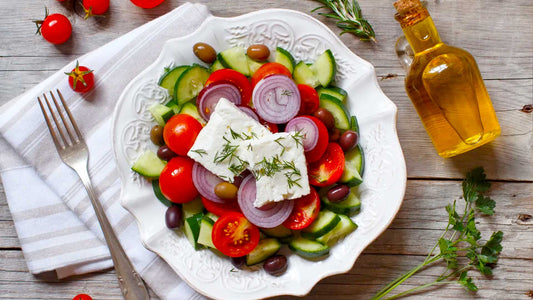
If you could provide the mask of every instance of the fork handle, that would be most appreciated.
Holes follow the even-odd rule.
[[[134,269],[124,250],[118,240],[108,220],[100,203],[97,199],[91,183],[89,175],[86,167],[80,167],[75,169],[87,191],[92,204],[101,227],[110,252],[118,279],[120,288],[125,300],[142,300],[149,299],[149,295],[142,279]]]

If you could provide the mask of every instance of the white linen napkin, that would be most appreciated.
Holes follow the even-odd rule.
[[[80,65],[85,65],[94,70],[96,80],[94,89],[84,96],[71,91],[65,73],[74,67],[75,61],[68,64],[64,68],[22,95],[10,101],[0,108],[0,174],[4,187],[9,207],[29,270],[33,275],[54,270],[59,278],[102,270],[113,266],[100,228],[86,192],[76,174],[61,161],[53,144],[36,99],[45,92],[58,89],[62,92],[89,146],[89,172],[97,194],[120,241],[138,273],[161,299],[197,299],[204,298],[195,292],[160,258],[142,246],[134,219],[119,203],[120,183],[111,147],[111,117],[115,104],[126,85],[157,58],[165,41],[193,32],[210,14],[205,5],[186,3],[178,8],[79,58]]]

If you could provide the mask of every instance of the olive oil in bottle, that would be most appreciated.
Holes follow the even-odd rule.
[[[406,38],[415,54],[411,64],[405,82],[407,93],[416,109],[423,124],[439,154],[443,157],[451,157],[476,148],[491,141],[500,134],[500,127],[489,96],[474,58],[464,50],[444,44],[441,40],[428,11],[423,7],[419,0],[399,0],[393,4],[398,12],[395,17],[400,24]]]

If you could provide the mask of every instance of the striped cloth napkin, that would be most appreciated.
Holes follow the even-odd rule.
[[[85,95],[75,94],[69,87],[64,72],[73,69],[75,61],[70,64],[30,90],[0,107],[0,173],[10,210],[29,271],[34,274],[55,271],[58,278],[112,268],[112,262],[96,217],[86,192],[76,174],[60,160],[46,126],[36,98],[45,92],[57,89],[61,90],[87,142],[90,154],[89,170],[96,192],[117,235],[137,271],[161,299],[198,299],[203,298],[182,281],[164,261],[142,246],[134,218],[119,204],[120,182],[112,151],[111,116],[116,102],[125,86],[137,75],[157,58],[165,41],[172,38],[186,35],[196,29],[210,14],[205,5],[186,3],[165,15],[142,26],[92,52],[80,57],[78,61],[94,70],[96,81],[94,90]]]

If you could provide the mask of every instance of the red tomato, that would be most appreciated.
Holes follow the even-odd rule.
[[[214,71],[209,77],[204,85],[205,86],[216,81],[226,81],[233,84],[239,89],[241,96],[241,106],[248,106],[252,96],[252,87],[248,78],[239,72],[231,69],[219,69],[221,70]]]
[[[240,208],[237,201],[228,201],[228,203],[224,203],[224,204],[212,201],[204,197],[201,197],[202,202],[206,210],[218,216],[220,216],[226,214],[230,212],[241,212]]]
[[[131,0],[132,3],[137,6],[143,8],[152,8],[157,6],[161,4],[165,0]]]
[[[268,122],[263,120],[259,122],[271,132],[273,133],[277,133],[279,130],[277,124]]]
[[[171,117],[164,126],[163,133],[163,138],[167,146],[175,153],[179,155],[186,156],[195,141],[197,136],[202,128],[201,123],[192,116],[185,114],[178,114]]]
[[[83,0],[82,4],[85,12],[86,14],[84,18],[86,19],[92,16],[97,15],[101,15],[105,13],[108,9],[110,4],[110,0]]]
[[[336,143],[329,143],[325,153],[319,160],[308,165],[309,183],[315,186],[324,187],[332,184],[338,181],[341,177],[344,171],[345,159],[343,149]]]
[[[92,300],[92,297],[88,296],[90,295],[84,294],[79,294],[75,296],[72,300]]]
[[[319,133],[318,141],[316,146],[312,150],[305,152],[306,160],[309,164],[310,163],[314,162],[320,159],[326,150],[328,146],[329,138],[329,134],[327,129],[323,122],[317,118],[313,116],[307,116],[306,114],[305,118],[306,117],[310,119],[317,125]]]
[[[260,233],[258,228],[247,220],[242,213],[235,212],[231,212],[221,216],[214,224],[212,232],[212,241],[216,248],[224,254],[231,257],[238,257],[246,255],[252,251],[256,247],[259,242],[260,237]]]
[[[261,80],[266,77],[270,75],[276,74],[280,74],[285,75],[291,78],[292,78],[292,75],[290,71],[283,65],[279,63],[274,62],[271,62],[263,64],[258,70],[257,68],[256,72],[252,75],[251,81],[253,87]]]
[[[320,210],[320,198],[318,194],[315,189],[311,186],[311,193],[307,195],[297,199],[293,200],[295,202],[294,207],[291,213],[287,219],[283,224],[286,227],[291,229],[298,230],[303,229],[309,226],[316,218]]]
[[[319,107],[319,97],[317,91],[311,86],[304,84],[298,84],[297,86],[300,94],[301,102],[300,110],[298,114],[301,115],[312,115]]]
[[[185,203],[193,200],[198,196],[198,192],[192,180],[192,172],[194,161],[188,157],[178,156],[171,159],[166,165],[160,175],[159,180],[159,185],[162,193],[169,201],[176,203]]]
[[[70,38],[72,31],[72,27],[70,22],[68,18],[63,15],[58,13],[49,15],[47,10],[43,21],[34,21],[38,28],[38,33],[42,35],[44,39],[53,44],[61,44],[65,42]]]
[[[70,87],[76,92],[83,93],[90,91],[94,85],[94,76],[93,71],[88,68],[84,66],[80,66],[77,60],[76,66],[70,73],[66,73],[69,77],[68,79]]]

